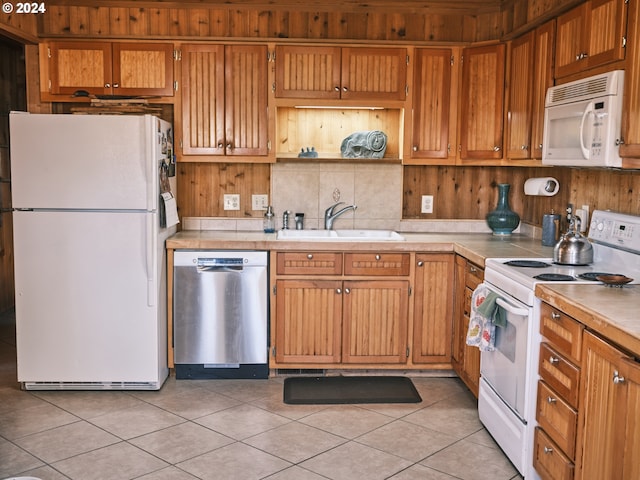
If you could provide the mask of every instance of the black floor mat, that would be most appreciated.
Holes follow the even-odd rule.
[[[284,382],[284,403],[291,404],[345,404],[368,403],[418,403],[422,400],[411,380],[405,377],[393,376],[329,376],[325,377],[287,377]]]

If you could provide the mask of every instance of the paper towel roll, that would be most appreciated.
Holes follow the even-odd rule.
[[[559,183],[554,177],[543,177],[541,178],[531,178],[525,181],[524,190],[525,195],[548,196],[552,196],[558,193],[559,189]]]

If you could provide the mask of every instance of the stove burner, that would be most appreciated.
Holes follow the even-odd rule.
[[[511,260],[513,261],[508,261],[503,264],[516,267],[537,268],[543,268],[548,267],[551,265],[543,261],[527,260]]]
[[[577,275],[580,279],[592,281],[597,281],[599,280],[595,277],[601,276],[610,275],[613,275],[609,273],[595,272],[587,272]]]
[[[542,281],[548,281],[552,282],[557,281],[574,281],[575,279],[573,276],[561,274],[549,273],[545,273],[532,277]]]

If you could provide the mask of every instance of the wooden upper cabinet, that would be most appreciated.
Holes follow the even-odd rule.
[[[487,163],[493,160],[503,158],[503,115],[504,93],[505,55],[505,44],[499,44],[477,47],[471,47],[463,49],[462,74],[462,85],[459,97],[461,103],[460,114],[460,154],[462,161],[477,160],[481,163]]]
[[[508,159],[524,159],[531,158],[531,149],[532,94],[533,88],[534,54],[535,39],[534,30],[512,41],[510,45],[510,62],[508,106],[508,132],[506,145]]]
[[[413,106],[411,110],[412,119],[412,128],[409,153],[411,160],[405,159],[406,163],[423,163],[419,159],[450,159],[455,162],[455,139],[455,111],[451,110],[452,82],[454,63],[453,49],[440,49],[416,48],[414,56],[413,95]]]
[[[174,89],[173,53],[174,49],[173,44],[161,43],[121,43],[99,42],[61,42],[53,41],[48,44],[49,93],[56,95],[70,95],[80,89],[96,95],[159,96],[172,96]]]
[[[341,47],[281,46],[276,46],[276,75],[275,96],[282,98],[307,98],[340,99]]]
[[[538,159],[542,158],[545,103],[547,89],[555,84],[553,75],[556,25],[555,19],[539,27],[535,30],[534,53],[534,62],[532,94],[531,145],[531,158]]]
[[[626,50],[626,63],[624,89],[624,104],[621,129],[624,142],[620,147],[620,154],[623,158],[623,167],[629,162],[635,161],[635,165],[630,165],[634,168],[640,168],[640,145],[640,3],[634,0],[628,7],[628,40]]]
[[[557,22],[557,34],[555,76],[559,78],[615,61],[624,59],[625,55],[624,40],[627,22],[627,3],[623,0],[591,0],[558,17]]]
[[[268,152],[267,99],[267,46],[232,46],[199,44],[182,46],[182,151],[183,155],[266,156]]]
[[[279,98],[297,98],[361,100],[404,100],[406,96],[407,49],[403,48],[335,47],[313,46],[289,46],[281,45],[276,47],[276,75],[275,96]]]

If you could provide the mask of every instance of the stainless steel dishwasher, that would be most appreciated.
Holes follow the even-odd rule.
[[[262,251],[201,251],[177,250],[174,255],[173,304],[173,330],[175,371],[177,379],[198,378],[268,378],[267,345],[268,315],[268,254]]]

